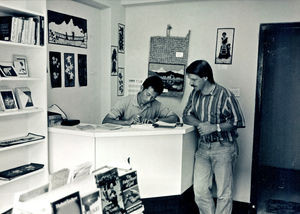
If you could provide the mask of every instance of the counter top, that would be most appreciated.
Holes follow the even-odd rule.
[[[134,136],[138,136],[161,135],[172,135],[185,134],[194,131],[194,127],[185,124],[181,127],[169,128],[162,128],[158,127],[156,128],[145,125],[131,127],[129,126],[117,126],[111,130],[107,128],[103,127],[103,125],[91,124],[84,124],[80,124],[75,126],[56,126],[48,128],[49,133],[68,134],[84,136],[97,137],[111,137]]]

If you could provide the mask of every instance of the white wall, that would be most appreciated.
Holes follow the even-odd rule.
[[[197,59],[205,59],[209,61],[214,71],[215,80],[219,83],[229,88],[240,88],[240,94],[239,101],[243,110],[246,121],[246,128],[239,131],[240,156],[236,171],[235,190],[234,199],[239,201],[250,202],[251,170],[254,120],[256,80],[258,49],[258,43],[259,27],[260,23],[283,22],[296,22],[300,20],[300,1],[294,0],[279,0],[275,1],[267,0],[265,1],[204,1],[180,3],[168,3],[156,5],[152,5],[130,6],[126,7],[126,59],[125,63],[126,69],[126,78],[130,78],[143,79],[147,77],[150,37],[153,36],[165,36],[166,28],[169,23],[172,27],[171,36],[186,36],[188,30],[191,30],[190,44],[189,49],[189,63]],[[217,28],[229,28],[235,28],[235,32],[233,56],[233,61],[232,65],[220,65],[214,64]],[[170,98],[160,98],[161,101],[167,105],[181,116],[189,94],[191,90],[191,86],[187,86],[184,95],[182,99]]]
[[[100,54],[99,52],[102,48],[99,38],[101,38],[100,24],[101,20],[101,14],[99,9],[88,6],[75,2],[67,0],[60,1],[52,0],[47,0],[47,9],[86,19],[87,20],[88,42],[88,49],[61,45],[48,44],[48,55],[50,50],[51,51],[61,52],[62,58],[61,57],[62,67],[62,77],[64,74],[63,53],[75,53],[75,71],[76,75],[75,82],[75,87],[64,87],[64,77],[62,80],[62,88],[51,88],[50,80],[50,76],[48,73],[48,106],[56,104],[63,109],[70,119],[79,119],[83,122],[97,123],[100,119],[100,102],[95,101],[99,99],[99,92],[100,66]],[[77,54],[87,54],[87,87],[80,87],[78,80]]]

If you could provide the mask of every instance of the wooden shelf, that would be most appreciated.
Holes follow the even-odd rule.
[[[6,14],[4,15],[8,15],[9,14],[13,16],[27,16],[25,17],[34,16],[42,16],[44,15],[38,12],[34,11],[33,11],[26,9],[20,9],[16,7],[13,7],[5,5],[5,3],[0,3],[0,10],[2,13],[0,14],[1,16],[3,12],[4,13]]]
[[[5,111],[0,112],[0,117],[8,116],[19,115],[28,114],[41,112],[44,110],[40,108],[31,108],[29,109],[20,110],[12,111]]]
[[[23,175],[8,181],[0,180],[0,186],[8,184],[16,181],[22,179],[32,176],[36,174],[37,174],[41,173],[46,170],[43,168],[30,173]]]
[[[26,48],[37,48],[44,49],[47,47],[39,45],[26,44],[13,42],[0,40],[0,45],[12,46]]]
[[[42,78],[28,77],[0,77],[0,81],[42,81]]]
[[[33,142],[28,142],[24,143],[11,146],[4,147],[0,147],[0,152],[8,150],[16,149],[17,148],[24,147],[36,144],[42,143],[46,140],[44,139],[40,139],[42,140],[31,141]]]

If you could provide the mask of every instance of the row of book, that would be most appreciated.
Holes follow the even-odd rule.
[[[0,17],[0,40],[13,42],[18,43],[36,45],[44,45],[44,17],[40,16],[32,17],[23,17],[7,16],[4,16]]]

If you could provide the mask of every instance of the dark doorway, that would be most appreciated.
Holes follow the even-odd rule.
[[[257,82],[256,97],[255,122],[252,173],[252,179],[251,200],[257,213],[300,213],[300,116],[300,23],[280,23],[278,24],[263,24],[260,26]]]

